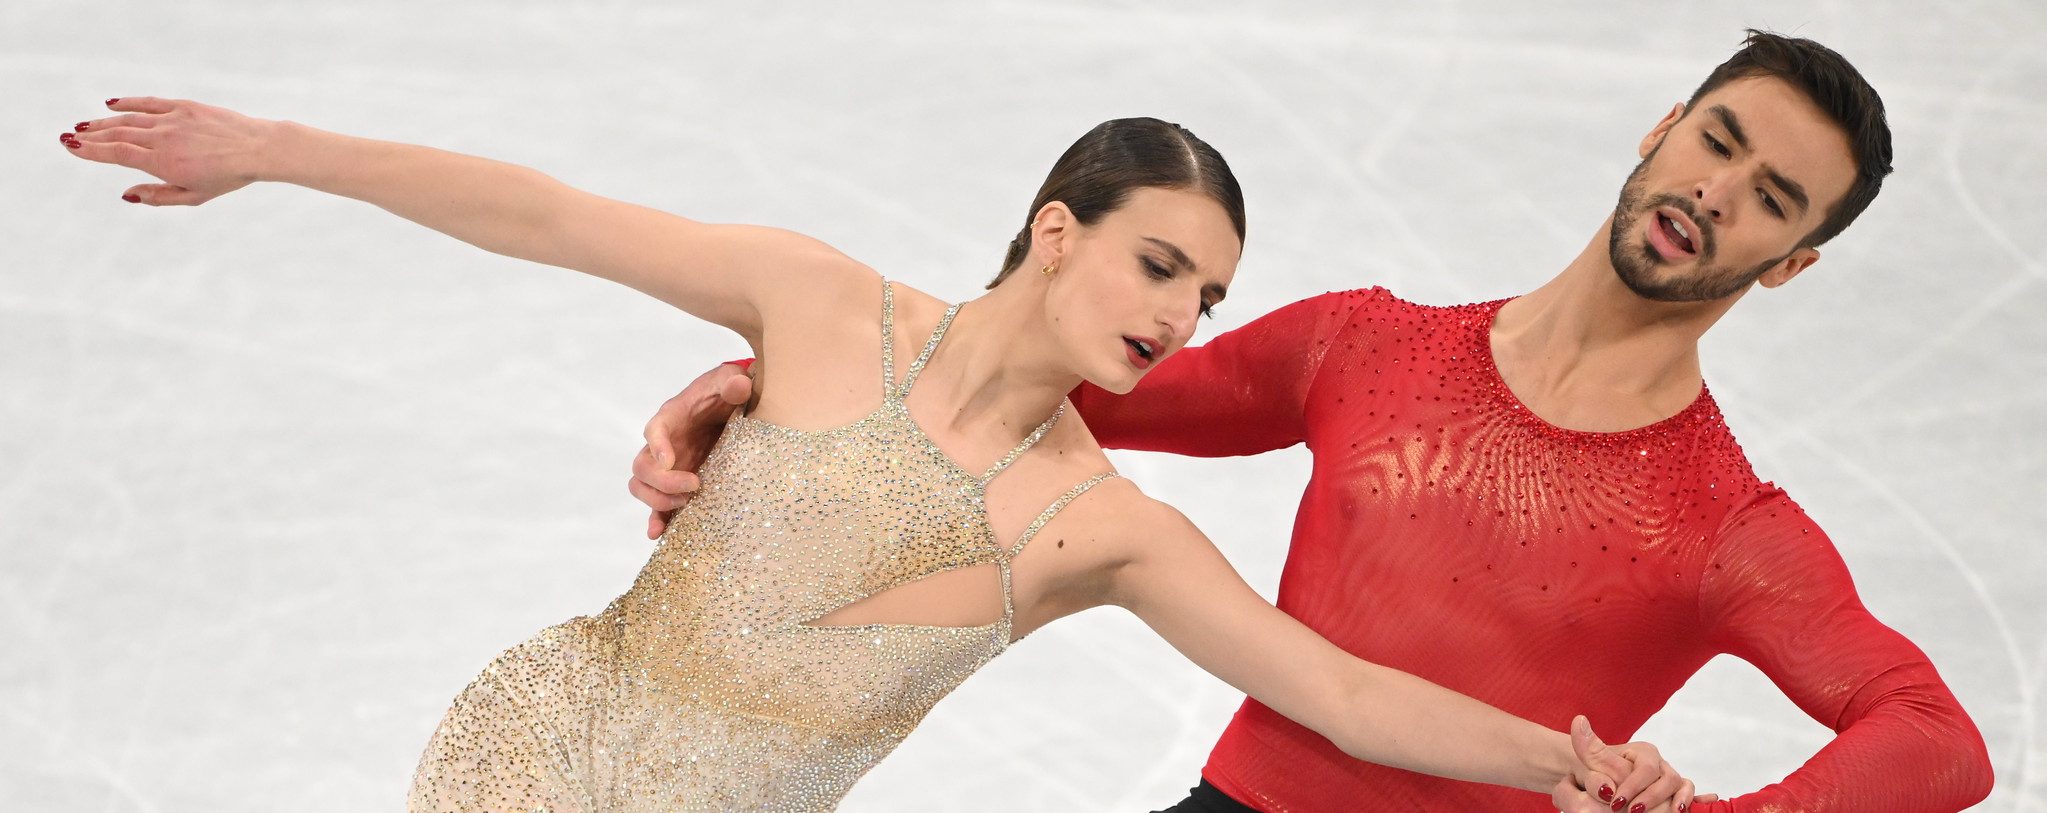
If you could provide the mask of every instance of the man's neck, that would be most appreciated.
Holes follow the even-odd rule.
[[[1645,426],[1676,414],[1697,398],[1701,385],[1697,340],[1740,298],[1740,294],[1709,302],[1671,303],[1643,299],[1621,282],[1610,261],[1604,227],[1563,272],[1539,288],[1504,305],[1491,329],[1490,340],[1495,362],[1511,391],[1530,409],[1551,424],[1582,431],[1615,432]]]

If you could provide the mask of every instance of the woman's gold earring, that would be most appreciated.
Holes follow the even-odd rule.
[[[1057,265],[1056,261],[1046,265],[1041,269],[1041,273],[1046,277],[1051,277],[1057,272]]]

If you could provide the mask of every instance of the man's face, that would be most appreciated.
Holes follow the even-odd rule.
[[[1817,260],[1818,252],[1798,245],[1845,195],[1855,176],[1847,135],[1798,89],[1773,77],[1736,79],[1705,95],[1689,110],[1673,110],[1641,143],[1642,160],[1626,181],[1616,208],[1609,240],[1609,255],[1619,277],[1635,294],[1654,301],[1683,302],[1714,300],[1737,294],[1759,279],[1774,288]]]

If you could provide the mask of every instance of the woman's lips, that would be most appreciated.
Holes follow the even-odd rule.
[[[1159,348],[1156,342],[1147,338],[1125,336],[1124,339],[1127,358],[1133,366],[1140,370],[1147,369],[1156,360]],[[1144,352],[1139,352],[1141,346]]]

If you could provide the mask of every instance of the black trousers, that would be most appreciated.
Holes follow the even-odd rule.
[[[1196,786],[1189,791],[1189,796],[1180,802],[1155,813],[1258,813],[1255,809],[1244,804],[1225,794],[1204,779]]]

